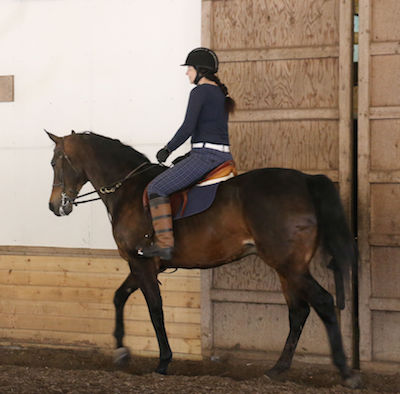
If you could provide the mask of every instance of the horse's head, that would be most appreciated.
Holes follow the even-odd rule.
[[[49,203],[49,208],[55,215],[60,216],[68,215],[72,212],[73,206],[73,202],[82,187],[87,181],[87,177],[80,164],[78,158],[79,157],[76,145],[77,136],[73,131],[71,135],[63,137],[58,137],[46,131],[50,139],[55,143],[54,154],[51,163],[54,173],[54,178],[52,190]]]

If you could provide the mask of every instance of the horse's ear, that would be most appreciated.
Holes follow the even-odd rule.
[[[74,130],[71,130],[71,134],[76,134]]]
[[[59,137],[51,133],[44,129],[44,130],[52,141],[57,144],[61,139],[61,137]]]

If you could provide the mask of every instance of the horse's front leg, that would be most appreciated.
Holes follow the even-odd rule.
[[[114,336],[116,340],[116,349],[114,355],[114,363],[119,366],[123,366],[126,365],[130,358],[130,354],[129,349],[123,346],[124,328],[123,311],[127,300],[132,293],[138,289],[138,282],[136,278],[131,272],[126,279],[122,284],[116,291],[114,296],[115,316],[115,325]]]
[[[156,370],[157,373],[166,374],[168,366],[172,358],[172,352],[170,347],[165,329],[161,295],[157,278],[157,273],[151,272],[149,270],[142,274],[144,275],[140,282],[140,287],[144,295],[149,311],[158,342],[160,351],[159,360],[159,364]],[[146,262],[142,262],[142,264],[146,264]]]

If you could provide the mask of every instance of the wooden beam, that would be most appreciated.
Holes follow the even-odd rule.
[[[400,54],[400,42],[398,41],[390,41],[388,42],[375,42],[371,43],[370,50],[370,52],[372,56],[381,55],[389,55]]]
[[[392,234],[383,234],[371,233],[368,238],[371,246],[383,246],[396,247],[400,247],[400,235]]]
[[[213,270],[205,270],[201,272],[201,341],[202,355],[205,357],[210,357],[214,346],[214,334],[213,309],[213,303],[211,299],[210,291],[212,284]]]
[[[0,246],[0,255],[28,255],[32,256],[36,255],[47,256],[74,256],[87,257],[85,256],[99,257],[99,258],[103,257],[107,258],[112,257],[120,257],[117,250],[105,249],[74,248],[47,247],[25,246]]]
[[[353,174],[352,168],[353,162],[353,140],[352,109],[352,88],[353,84],[352,77],[352,63],[353,47],[352,43],[353,27],[353,12],[351,0],[344,0],[340,2],[339,13],[339,81],[338,85],[339,129],[339,181],[340,193],[346,214],[350,222],[352,218],[352,200],[351,196],[352,192],[351,186],[353,182],[352,178]]]
[[[400,183],[400,170],[384,170],[380,171],[376,170],[374,171],[370,171],[368,178],[369,182],[372,183]]]
[[[331,109],[277,109],[255,110],[237,110],[230,118],[230,122],[256,122],[265,121],[288,120],[335,120],[339,119],[339,111],[333,108]]]
[[[389,106],[385,107],[371,107],[370,110],[370,119],[400,119],[400,106]]]
[[[31,300],[40,301],[45,301],[49,300],[61,302],[68,300],[70,302],[107,303],[112,303],[115,291],[112,289],[97,289],[70,287],[31,286],[9,285],[0,285],[0,298],[5,299]],[[200,295],[198,291],[186,292],[164,291],[161,289],[164,305],[191,308],[200,308]],[[129,303],[144,305],[145,303],[144,297],[140,291],[136,291],[129,299]]]
[[[258,49],[228,50],[217,50],[218,57],[221,63],[239,62],[248,61],[294,60],[324,58],[339,58],[339,50],[338,46],[319,46],[317,47],[302,47]]]
[[[60,331],[40,330],[0,328],[0,337],[3,341],[8,340],[12,343],[39,344],[46,346],[50,344],[64,347],[71,346],[85,348],[98,348],[110,350],[114,348],[114,339],[112,335],[108,334],[98,334],[74,332],[70,333]],[[159,348],[155,334],[150,337],[142,336],[135,336],[127,334],[124,339],[125,345],[129,347],[133,354],[144,354],[159,353]],[[171,346],[174,350],[174,354],[183,354],[185,358],[197,355],[201,355],[200,339],[176,338],[171,337],[169,340]]]
[[[103,273],[109,275],[119,274],[122,281],[130,271],[127,262],[121,258],[117,257],[94,257],[90,255],[67,257],[60,255],[55,256],[31,255],[22,255],[18,254],[14,255],[0,255],[0,265],[3,269],[30,272],[41,272],[84,273],[87,275]],[[178,269],[176,272],[171,269],[159,275],[160,281],[163,277],[200,278],[200,270],[196,269]]]
[[[358,243],[360,255],[359,280],[360,286],[359,290],[360,296],[360,335],[363,339],[360,343],[360,357],[362,361],[368,361],[372,360],[372,343],[371,320],[371,312],[368,304],[368,300],[371,293],[369,232],[370,228],[370,186],[368,176],[370,169],[370,121],[369,116],[370,94],[370,66],[371,0],[359,0],[359,59],[358,104],[358,211],[357,215],[358,219]]]
[[[31,316],[48,315],[54,318],[61,316],[65,317],[101,319],[114,319],[115,311],[115,307],[111,302],[107,303],[93,303],[84,301],[80,302],[72,302],[68,300],[62,301],[51,301],[49,300],[43,301],[4,299],[0,301],[0,317],[3,314],[30,314]],[[200,308],[176,307],[165,305],[163,307],[166,322],[179,323],[183,323],[200,324]],[[150,317],[147,305],[143,304],[132,304],[128,302],[124,309],[124,320],[129,321],[150,321]]]
[[[107,289],[116,290],[125,278],[125,275],[109,273],[93,273],[89,274],[85,272],[68,272],[67,270],[55,272],[49,271],[45,272],[35,271],[13,270],[7,267],[6,269],[0,269],[0,284],[7,285],[27,286],[48,287],[69,287],[93,289]],[[191,292],[200,291],[200,283],[199,278],[193,277],[184,277],[165,276],[159,277],[163,291],[186,291]]]
[[[242,291],[234,290],[216,289],[212,289],[210,296],[213,301],[224,302],[252,303],[261,304],[273,304],[286,305],[286,303],[282,293],[271,292],[261,291]]]
[[[213,29],[212,4],[212,0],[203,0],[201,4],[201,44],[203,47],[212,48],[212,33]]]
[[[369,305],[371,310],[382,311],[387,311],[400,312],[400,299],[398,298],[383,298],[371,297],[369,301]]]

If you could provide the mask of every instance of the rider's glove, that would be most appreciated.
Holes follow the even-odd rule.
[[[162,163],[166,161],[170,154],[171,153],[167,147],[164,147],[157,152],[156,157],[159,163]]]

